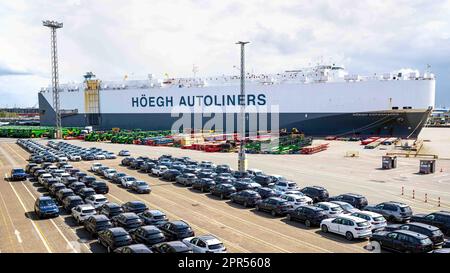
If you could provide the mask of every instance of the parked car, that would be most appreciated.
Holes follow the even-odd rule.
[[[158,244],[157,244],[152,247],[152,251],[158,253],[193,253],[192,249],[181,241],[173,241],[169,242],[165,242]]]
[[[345,194],[343,194],[329,198],[329,201],[341,201],[346,202],[350,204],[354,207],[358,209],[362,209],[366,207],[368,204],[367,198],[359,194],[349,193]]]
[[[38,179],[39,184],[44,185],[44,181],[47,179],[50,179],[54,177],[49,173],[45,173],[41,175]],[[27,174],[25,173],[24,173],[25,175]],[[25,179],[26,181],[26,178]]]
[[[244,207],[253,207],[255,206],[257,202],[261,200],[261,196],[255,191],[249,190],[242,190],[244,191],[237,192],[230,195],[230,199],[232,202],[244,205]]]
[[[321,208],[315,206],[309,205],[303,205],[288,211],[286,215],[287,220],[292,221],[297,221],[305,223],[306,227],[316,226],[320,226],[321,221],[328,218],[326,211]]]
[[[436,247],[443,246],[445,242],[444,235],[441,230],[437,227],[430,225],[422,223],[416,222],[409,222],[411,223],[399,224],[393,224],[389,225],[384,228],[384,231],[407,230],[425,235],[429,237],[433,243],[434,247]]]
[[[207,178],[203,178],[201,179],[197,179],[193,181],[192,188],[198,190],[199,190],[202,192],[206,192],[210,191],[211,187],[214,187],[216,184],[213,179]]]
[[[109,202],[107,203],[102,205],[99,209],[99,213],[104,215],[108,217],[109,218],[111,218],[124,212],[122,207],[115,203]]]
[[[144,193],[148,194],[151,192],[151,188],[146,182],[142,181],[134,181],[129,188],[138,193],[144,194]]]
[[[374,206],[367,206],[363,209],[365,210],[375,212],[380,214],[384,216],[388,221],[395,222],[404,222],[408,221],[411,217],[412,216],[412,212],[411,207],[407,205],[402,203],[390,201],[391,202],[384,202]]]
[[[47,217],[55,217],[59,216],[59,210],[57,205],[51,197],[45,196],[41,196],[36,199],[36,200],[34,204],[34,211],[37,216],[39,219]]]
[[[81,189],[86,188],[86,185],[84,183],[80,182],[76,182],[71,184],[70,183],[69,188],[73,190],[75,194],[79,194],[78,193]]]
[[[316,206],[323,209],[327,214],[330,217],[334,217],[339,216],[344,214],[344,213],[340,206],[336,204],[329,202],[320,202],[314,205]]]
[[[350,241],[356,238],[366,238],[372,235],[371,227],[370,223],[366,220],[361,218],[356,217],[347,215],[341,215],[334,218],[323,219],[320,225],[322,232],[326,233],[328,232],[335,233],[340,235],[344,235],[346,239]]]
[[[130,232],[130,231],[135,229],[139,227],[143,224],[143,222],[139,216],[135,213],[129,212],[125,212],[111,218],[111,221],[114,227],[121,227]]]
[[[272,216],[282,215],[286,215],[289,210],[293,209],[293,206],[287,201],[278,197],[271,197],[266,199],[258,201],[255,206],[257,211],[263,211],[270,212]]]
[[[200,235],[202,236],[193,237],[189,237],[182,240],[183,244],[184,243],[192,249],[194,253],[226,253],[226,248],[220,240],[216,237],[212,235]]]
[[[121,160],[121,165],[126,166],[130,166],[131,162],[137,159],[133,158],[134,157],[125,157],[125,158]]]
[[[99,232],[98,233],[98,242],[102,245],[107,248],[107,252],[109,253],[113,251],[117,248],[129,245],[131,245],[133,241],[131,237],[128,232],[124,229],[120,227],[113,227],[115,228],[111,228],[103,230]]]
[[[167,218],[166,214],[158,210],[147,210],[143,212],[138,214],[138,215],[143,221],[145,225],[151,225],[160,226],[168,222],[168,218]]]
[[[100,194],[94,194],[96,195],[92,195],[86,198],[85,199],[86,204],[90,204],[91,205],[96,209],[100,208],[103,205],[109,202],[108,201],[108,200],[104,195]]]
[[[87,173],[83,172],[79,172],[74,175],[74,176],[78,181],[83,182],[83,178],[87,176]]]
[[[450,212],[446,211],[438,211],[440,212],[436,212],[428,214],[417,214],[412,216],[411,218],[411,222],[418,222],[427,224],[438,227],[444,234],[449,235],[450,233]]]
[[[156,244],[161,243],[166,241],[166,238],[164,234],[158,227],[151,225],[144,225],[146,226],[141,226],[131,232],[130,231],[131,238],[132,237],[134,242],[136,243],[140,243],[150,247]]]
[[[95,181],[91,183],[90,186],[97,194],[107,194],[109,192],[109,188],[106,182],[102,181]]]
[[[156,164],[152,162],[146,162],[140,166],[140,171],[146,173],[151,173],[151,170],[156,167]]]
[[[122,150],[117,154],[120,156],[130,156],[131,155],[129,151],[127,150]]]
[[[82,204],[84,205],[79,205],[71,209],[72,213],[71,214],[72,216],[78,224],[79,225],[83,224],[86,219],[91,216],[96,214],[96,212],[95,208],[91,205],[87,204]]]
[[[233,185],[229,184],[218,184],[210,188],[210,193],[213,195],[218,196],[222,199],[229,198],[231,194],[232,194],[236,192],[236,190]]]
[[[76,207],[76,206],[84,204],[84,202],[82,198],[76,195],[72,195],[74,196],[69,196],[63,199],[62,203],[62,207],[68,212],[71,213],[72,208]]]
[[[274,185],[275,183],[272,178],[271,176],[265,175],[255,175],[257,176],[253,177],[253,181],[259,184],[263,187],[269,187]]]
[[[46,179],[43,181],[43,185],[45,189],[49,190],[52,185],[58,183],[59,183],[57,179],[53,178],[48,178],[50,179]]]
[[[195,236],[194,232],[187,222],[180,220],[176,220],[178,221],[170,221],[161,226],[160,229],[164,234],[168,241],[181,240],[185,238]]]
[[[124,212],[129,212],[140,213],[145,211],[149,208],[143,202],[139,201],[129,201],[122,205]]]
[[[177,176],[183,175],[182,174],[179,170],[173,169],[169,169],[161,174],[162,179],[168,181],[176,181]]]
[[[120,184],[121,182],[120,178],[121,179],[123,177],[127,176],[127,174],[125,173],[115,173],[112,178],[113,179],[111,179],[113,183]]]
[[[307,205],[307,204],[311,205],[313,204],[312,199],[304,195],[300,192],[297,194],[283,194],[279,196],[280,198],[285,200],[289,202],[293,207],[294,208],[303,205]]]
[[[72,196],[76,194],[70,189],[64,188],[56,192],[56,198],[59,203],[62,203],[63,199],[69,196]]]
[[[374,231],[382,229],[386,227],[387,225],[386,219],[380,214],[374,212],[368,211],[359,211],[351,214],[351,216],[361,218],[366,220],[370,223],[372,227],[372,231]]]
[[[236,191],[251,190],[256,190],[256,189],[261,187],[261,185],[251,181],[253,180],[247,179],[249,180],[239,180],[233,183],[233,185],[236,189]]]
[[[351,214],[357,212],[361,211],[360,210],[354,207],[350,204],[346,202],[338,201],[331,201],[329,202],[338,205],[342,209],[344,214]]]
[[[280,194],[271,188],[266,187],[262,187],[255,190],[255,191],[259,193],[262,199],[265,199],[271,197],[276,197],[280,196]]]
[[[176,177],[176,183],[181,184],[185,186],[192,186],[197,179],[198,179],[196,175],[189,173],[185,173]]]
[[[95,195],[96,193],[94,189],[90,188],[84,188],[79,191],[78,195],[84,199],[82,200],[84,200],[88,197],[92,195]]]
[[[138,254],[153,253],[153,251],[143,244],[134,244],[130,245],[116,248],[113,253],[133,253]]]
[[[111,169],[107,169],[103,171],[103,176],[107,179],[112,179],[112,177],[113,177],[116,172],[117,174],[117,170],[110,168]]]
[[[121,183],[122,186],[126,188],[129,188],[132,184],[135,180],[136,181],[138,180],[134,177],[130,176],[125,176],[120,179]]]
[[[301,188],[301,192],[312,199],[314,203],[320,202],[324,202],[328,201],[329,195],[328,191],[324,188],[319,186],[309,186],[302,189]]]
[[[70,188],[70,186],[74,183],[82,183],[80,182],[75,178],[73,177],[65,177],[60,181],[68,187]]]
[[[91,166],[90,170],[93,172],[96,172],[99,168],[103,166],[103,164],[99,163],[93,163]]]
[[[20,168],[15,168],[11,170],[10,177],[9,179],[12,181],[23,181],[27,179],[27,175],[24,169]]]
[[[397,252],[408,253],[425,253],[429,252],[433,250],[433,242],[425,235],[415,232],[407,230],[398,230],[394,231],[382,231],[374,233],[370,239],[371,242],[375,241],[379,244],[381,248],[386,249]]]
[[[285,181],[281,180],[283,181],[278,181],[273,185],[274,189],[279,191],[284,192],[290,190],[294,190],[298,189],[297,183],[289,181]]]
[[[167,166],[159,165],[157,166],[151,170],[151,173],[156,176],[162,176],[162,174],[168,170],[168,167]]]
[[[87,218],[84,222],[84,227],[87,232],[91,234],[91,236],[96,237],[100,231],[106,230],[113,227],[112,223],[108,217],[102,214],[98,215],[93,215]]]

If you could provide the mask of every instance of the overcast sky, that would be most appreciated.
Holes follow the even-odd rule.
[[[274,72],[299,68],[323,59],[342,64],[352,73],[370,74],[388,72],[404,68],[424,70],[429,63],[437,78],[437,105],[450,106],[450,0],[417,1],[413,0],[370,1],[350,0],[235,1],[179,0],[52,0],[0,0],[0,106],[33,106],[37,104],[37,90],[50,84],[50,31],[42,26],[42,19],[58,20],[64,22],[64,28],[58,31],[58,48],[61,82],[73,81],[80,82],[85,72],[92,71],[100,78],[106,80],[122,78],[125,74],[145,77],[149,72],[161,77],[167,72],[171,77],[192,75],[193,63],[199,68],[198,75],[232,74],[238,72],[234,66],[239,64],[239,48],[234,43],[239,40],[251,41],[247,48],[247,70],[257,72]]]

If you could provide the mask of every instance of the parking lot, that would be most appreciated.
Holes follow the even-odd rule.
[[[423,213],[441,210],[450,210],[450,162],[444,148],[450,137],[450,132],[433,129],[425,129],[422,138],[432,140],[424,145],[428,153],[439,153],[437,173],[425,176],[418,174],[419,158],[398,158],[398,169],[390,170],[380,170],[381,158],[385,150],[363,150],[357,143],[343,142],[332,142],[328,151],[313,155],[249,155],[249,167],[263,170],[265,173],[282,175],[302,186],[319,185],[325,187],[333,195],[350,192],[365,195],[371,204],[393,200],[409,204],[415,213]],[[102,160],[102,164],[133,176],[150,184],[153,191],[148,195],[139,195],[109,182],[110,191],[106,195],[109,200],[120,204],[134,200],[142,201],[152,208],[164,211],[171,220],[183,219],[191,225],[197,234],[213,234],[220,238],[230,252],[366,252],[363,247],[367,244],[367,240],[347,241],[344,237],[322,232],[317,228],[306,228],[302,223],[290,222],[283,217],[276,217],[248,208],[202,193],[121,166],[121,157],[113,160]],[[43,192],[38,183],[27,181],[8,182],[4,178],[0,186],[0,252],[104,252],[104,249],[67,215],[51,219],[37,220],[33,211],[34,200]],[[232,168],[237,169],[237,154],[215,153],[207,153],[173,148],[70,141],[71,144],[86,147],[94,146],[116,153],[123,149],[129,150],[134,157],[141,156],[158,157],[164,154],[171,154],[175,156],[188,156],[195,160],[208,160],[218,164],[229,164]],[[14,139],[0,139],[0,169],[6,179],[12,167],[24,167],[30,154],[16,144]],[[74,167],[87,172],[93,161],[71,162]],[[344,157],[347,151],[359,151],[359,157],[353,158]],[[438,208],[439,196],[442,201]],[[416,198],[412,199],[412,189]],[[42,145],[47,142],[41,139]],[[425,204],[425,193],[428,199]]]

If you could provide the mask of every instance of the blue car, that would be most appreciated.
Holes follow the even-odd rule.
[[[22,181],[27,179],[27,175],[24,169],[20,168],[15,168],[11,170],[10,180],[13,181]]]
[[[59,209],[58,207],[52,198],[47,196],[42,196],[35,200],[34,210],[39,219],[47,217],[55,217],[59,216]]]

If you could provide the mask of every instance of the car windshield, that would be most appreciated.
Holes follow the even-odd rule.
[[[127,177],[126,180],[129,181],[134,181],[137,180],[133,177]]]
[[[127,234],[122,234],[117,236],[116,235],[115,240],[119,242],[128,240],[129,239]]]
[[[83,209],[82,212],[84,214],[90,214],[95,212],[95,209]]]
[[[139,186],[143,186],[148,185],[144,182],[136,182],[136,185]]]
[[[400,209],[403,213],[404,212],[408,213],[412,211],[410,207],[408,206],[406,207],[400,207]]]
[[[296,187],[297,186],[296,183],[288,183],[288,187]]]
[[[374,217],[373,220],[376,221],[384,221],[384,217],[382,216],[377,216],[379,217]]]
[[[24,170],[20,169],[15,169],[14,168],[13,173],[24,173]]]
[[[160,220],[165,219],[165,215],[155,215],[153,218],[157,220]]]
[[[358,222],[357,225],[359,227],[366,227],[370,225],[368,222]]]
[[[215,244],[209,245],[209,246],[208,248],[212,250],[220,249],[224,247],[222,243],[217,243],[219,244]]]
[[[432,244],[432,241],[428,238],[420,240],[420,243],[423,245],[427,245]]]
[[[339,207],[330,207],[330,210],[333,211],[339,211],[342,209]]]
[[[342,204],[341,207],[346,210],[351,210],[355,208],[351,205],[346,203],[347,204]]]
[[[40,200],[40,205],[43,206],[50,206],[54,205],[54,202],[51,200],[42,200],[41,202]]]
[[[108,200],[105,198],[99,198],[95,200],[97,201],[95,202],[105,202]]]
[[[96,222],[97,226],[101,227],[104,226],[110,225],[110,222],[107,220],[103,220],[105,221],[98,221]]]

